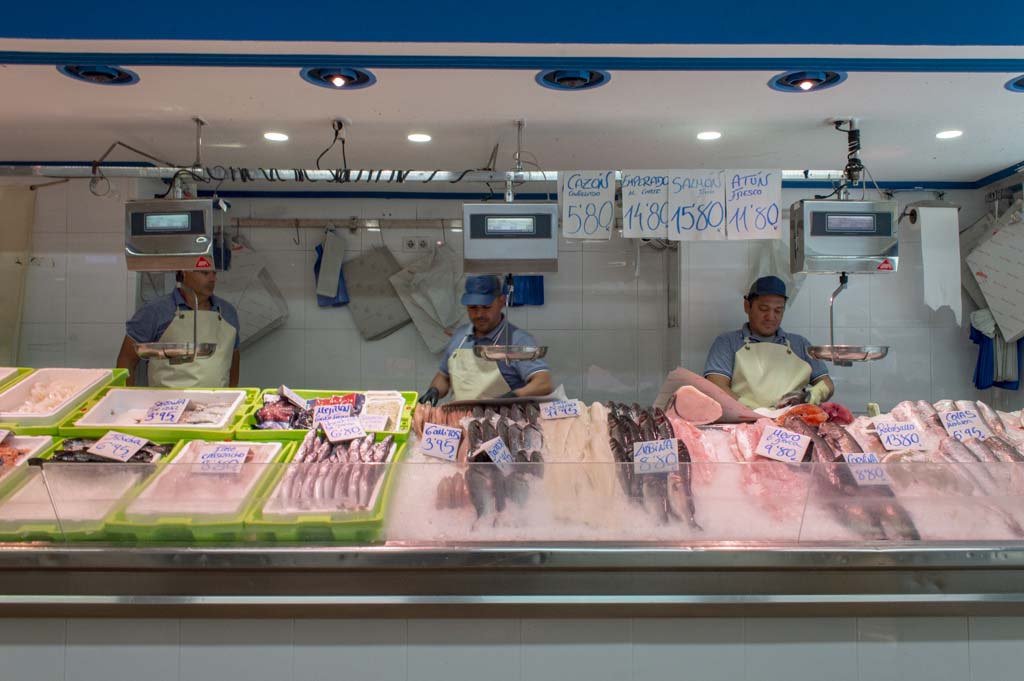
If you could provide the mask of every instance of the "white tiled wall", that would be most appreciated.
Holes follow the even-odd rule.
[[[836,343],[889,345],[889,356],[883,360],[846,368],[829,367],[837,388],[836,399],[859,411],[870,401],[879,403],[884,410],[905,399],[982,399],[1003,408],[1024,407],[1024,394],[997,390],[978,391],[971,385],[978,347],[969,341],[969,313],[975,309],[965,295],[962,327],[958,325],[947,308],[935,313],[924,304],[920,227],[901,222],[901,244],[899,270],[893,275],[851,276],[848,289],[839,296],[835,305]],[[741,299],[749,283],[755,247],[748,243],[686,243],[680,253],[682,341],[681,355],[684,366],[701,373],[709,346],[719,332],[740,326],[745,320]],[[828,344],[828,298],[839,282],[833,275],[808,275],[799,293],[788,304],[783,324],[787,330],[807,336],[813,343]],[[962,206],[960,217],[961,229],[970,225],[987,211],[981,192],[950,191],[945,198]],[[912,201],[934,198],[931,193],[899,193],[900,207]],[[784,204],[808,197],[794,190],[783,190]]]
[[[734,681],[890,681],[1016,681],[1024,664],[1024,619],[1011,617],[929,618],[738,618],[535,620],[340,620],[0,619],[0,678],[39,681],[133,681],[139,678],[182,681],[332,681],[339,678],[393,681],[458,681],[483,678],[504,681],[544,681],[548,679]]]
[[[666,277],[671,274],[667,255],[618,238],[607,244],[560,242],[559,272],[545,276],[545,306],[513,308],[511,321],[529,331],[550,348],[548,357],[557,383],[564,383],[569,394],[587,399],[652,400],[672,359],[668,352]],[[437,371],[438,357],[429,352],[412,324],[380,341],[363,342],[347,308],[319,308],[315,303],[313,278],[314,248],[323,237],[320,229],[291,230],[252,228],[243,231],[255,248],[268,257],[271,273],[289,303],[289,321],[242,354],[241,382],[247,385],[273,386],[286,383],[314,388],[358,387],[424,390]],[[461,201],[338,200],[334,199],[288,200],[253,199],[232,201],[231,217],[360,218],[430,219],[461,218]],[[365,250],[384,243],[400,262],[407,263],[423,254],[402,252],[402,243],[407,236],[445,242],[461,255],[462,233],[430,228],[340,231],[346,242],[346,259],[356,258]]]
[[[666,371],[679,362],[699,373],[714,336],[743,322],[741,296],[749,282],[754,249],[749,243],[687,243],[674,255],[616,237],[607,243],[560,241],[558,274],[545,276],[545,306],[513,309],[512,319],[550,347],[549,359],[557,383],[586,400],[609,399],[651,401]],[[135,274],[126,272],[121,251],[123,215],[120,201],[92,197],[85,182],[73,182],[40,190],[18,362],[30,366],[108,366],[113,363],[135,300]],[[836,398],[859,410],[869,400],[887,407],[904,398],[981,398],[1005,408],[1024,406],[1022,395],[1000,391],[976,392],[970,384],[977,351],[948,311],[934,313],[924,305],[919,229],[903,221],[900,270],[892,276],[854,277],[836,306],[837,343],[883,343],[892,347],[886,361],[831,370],[839,390]],[[363,342],[347,308],[320,308],[315,304],[312,266],[320,229],[243,229],[255,248],[268,257],[271,274],[289,303],[288,322],[243,352],[241,381],[244,385],[272,386],[284,383],[312,388],[377,387],[423,390],[436,371],[437,362],[411,325],[381,341]],[[244,199],[232,201],[231,217],[358,218],[460,218],[461,202],[428,200]],[[785,328],[827,343],[827,298],[837,283],[832,276],[810,275],[787,309]],[[420,255],[401,251],[406,235],[445,242],[461,254],[462,234],[438,229],[342,231],[348,260],[383,242],[405,264]],[[946,198],[962,205],[961,226],[969,225],[986,210],[981,192],[949,192]],[[153,192],[151,183],[123,179],[114,183],[122,198]],[[679,300],[669,310],[669,277]],[[901,204],[932,195],[899,194]],[[798,192],[785,190],[785,204],[802,197]],[[669,316],[678,317],[679,328],[667,329]],[[965,300],[965,319],[972,309]]]

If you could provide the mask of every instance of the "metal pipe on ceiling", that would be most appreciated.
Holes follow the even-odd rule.
[[[96,168],[103,176],[151,179],[172,179],[175,175],[184,171],[193,173],[197,178],[217,182],[222,181],[219,173],[234,170],[239,177],[243,171],[250,177],[244,182],[275,182],[282,181],[339,182],[339,173],[346,173],[340,183],[357,184],[401,184],[430,183],[439,184],[505,182],[557,182],[559,175],[558,171],[502,171],[476,170],[461,171],[441,170],[340,169],[328,170],[284,168],[228,168],[214,165],[219,174],[211,176],[209,166],[204,168],[189,168],[168,166],[106,165]],[[91,165],[0,165],[0,176],[17,177],[88,178],[95,176]],[[782,170],[782,180],[832,181],[843,178],[842,170]],[[616,180],[621,180],[621,173],[616,170]],[[244,181],[237,178],[236,183]]]

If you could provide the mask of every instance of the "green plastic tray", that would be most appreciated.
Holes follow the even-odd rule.
[[[62,422],[43,426],[27,426],[14,423],[0,423],[0,429],[10,430],[18,435],[34,436],[45,435],[58,436],[60,427],[67,419]],[[123,387],[129,375],[128,369],[115,368],[111,370],[112,374],[109,381],[100,385],[92,393],[88,395],[83,404],[89,404],[98,396],[113,387]],[[22,380],[29,374],[35,371],[35,369],[28,369],[26,374],[6,385],[2,389],[8,388],[15,382]],[[75,414],[79,412],[77,408],[70,413]]]
[[[108,541],[112,538],[106,532],[107,524],[121,503],[119,501],[108,515],[103,518],[87,522],[77,523],[72,527],[61,527],[60,523],[39,521],[25,522],[19,525],[7,524],[0,517],[0,542],[37,541],[49,542],[98,541]],[[0,502],[4,501],[36,476],[26,466],[14,484],[7,486],[0,496]],[[57,439],[46,451],[37,458],[50,459],[65,440]],[[158,444],[175,444],[166,460],[173,458],[181,448],[182,443],[165,439],[154,442]],[[131,498],[148,478],[144,479],[126,491],[123,498]],[[154,474],[162,464],[158,463]]]
[[[196,388],[203,390],[217,391],[226,390],[245,390],[246,398],[226,429],[190,429],[135,427],[117,427],[117,431],[146,438],[155,442],[186,440],[235,440],[235,431],[250,411],[254,400],[259,396],[259,388]],[[59,424],[58,433],[64,437],[100,437],[113,428],[105,426],[78,426],[74,424],[97,404],[109,391],[108,387],[98,393],[81,407],[73,412]],[[283,441],[288,438],[279,437],[271,441]],[[158,388],[138,388],[142,390],[161,390]]]
[[[34,371],[36,370],[32,368],[20,368],[16,368],[15,373],[0,383],[0,391],[5,390],[26,377]]]
[[[240,440],[257,441],[302,440],[308,431],[300,429],[294,430],[265,430],[256,428],[256,413],[263,405],[263,396],[269,394],[277,394],[277,389],[267,389],[262,391],[254,401],[242,424],[236,431],[236,438]],[[398,430],[384,432],[384,435],[407,436],[411,426],[412,413],[417,399],[417,393],[409,391],[399,391],[405,401]],[[293,392],[305,399],[326,398],[337,395],[344,395],[356,392],[367,392],[347,389],[333,390],[312,390],[298,389]]]
[[[264,518],[263,509],[286,471],[286,465],[279,468],[268,482],[260,500],[245,522],[247,538],[266,543],[329,543],[368,544],[381,541],[388,503],[398,476],[395,465],[403,459],[407,444],[405,436],[396,436],[397,450],[389,467],[374,507],[362,512],[317,513],[297,514],[286,519]],[[297,450],[297,446],[289,455],[287,462],[291,462]],[[377,434],[376,442],[388,434]]]
[[[126,515],[127,508],[149,485],[154,483],[160,471],[138,486],[134,493],[123,500],[108,522],[106,529],[108,538],[112,541],[122,542],[159,543],[233,542],[246,540],[244,521],[260,498],[266,482],[281,466],[269,465],[236,515],[231,518],[212,521],[189,515],[158,517],[149,522],[129,519]],[[271,464],[279,464],[293,455],[298,443],[279,440],[283,445]],[[202,438],[192,438],[181,442],[165,465],[171,465],[174,459],[188,443]]]

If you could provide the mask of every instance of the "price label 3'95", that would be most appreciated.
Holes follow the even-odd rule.
[[[152,424],[160,424],[177,423],[185,410],[190,400],[186,398],[158,401],[149,408],[143,419],[143,423]]]
[[[452,462],[456,461],[458,449],[462,435],[461,429],[429,423],[426,423],[418,450],[424,455]]]

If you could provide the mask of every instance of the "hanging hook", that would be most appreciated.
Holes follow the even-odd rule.
[[[301,241],[301,236],[299,230],[299,219],[295,219],[294,224],[295,232],[295,236],[293,239],[293,243],[296,245],[300,245]]]

